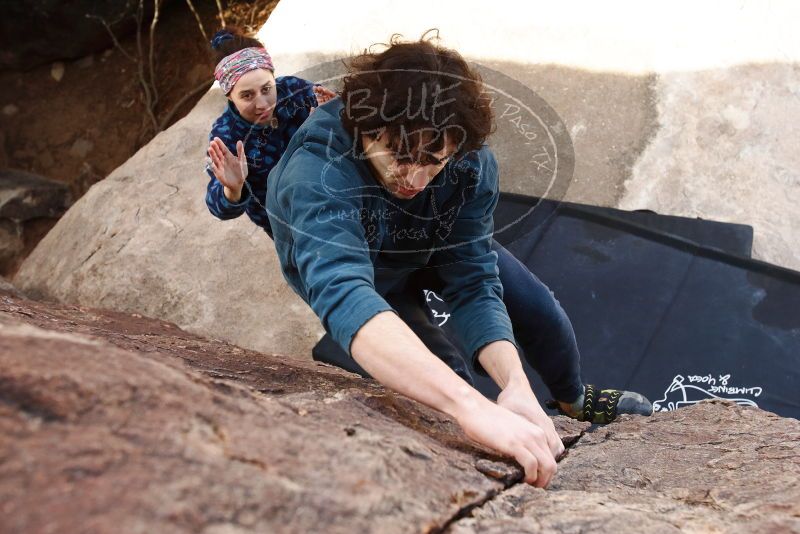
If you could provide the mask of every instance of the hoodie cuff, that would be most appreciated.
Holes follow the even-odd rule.
[[[250,200],[250,192],[248,187],[244,186],[242,190],[240,200],[237,202],[232,202],[225,196],[224,192],[224,188],[221,189],[220,200],[220,205],[227,210],[228,209],[235,210],[240,209],[245,207]]]

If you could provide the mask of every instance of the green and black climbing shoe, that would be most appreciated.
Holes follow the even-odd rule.
[[[584,393],[571,403],[563,403],[556,401],[547,401],[547,407],[553,409],[557,409],[560,413],[581,421],[589,421],[593,423],[602,424],[610,423],[620,414],[631,414],[649,416],[654,412],[651,402],[641,394],[633,392],[611,389],[598,390],[594,385],[586,384],[584,388]]]

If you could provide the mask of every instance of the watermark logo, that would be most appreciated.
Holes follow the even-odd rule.
[[[758,407],[756,400],[763,392],[763,388],[759,386],[749,386],[745,387],[729,384],[731,374],[723,374],[689,375],[685,377],[678,373],[667,387],[662,398],[653,402],[654,411],[672,411],[679,408],[697,403],[703,400],[715,398],[720,398],[733,401],[740,405]]]
[[[440,74],[435,80],[408,91],[408,100],[399,108],[383,94],[373,95],[353,90],[346,100],[339,99],[337,111],[366,123],[377,117],[380,127],[352,131],[330,122],[331,116],[316,123],[322,126],[309,135],[315,124],[308,124],[305,148],[322,160],[315,168],[319,179],[303,180],[301,186],[308,188],[306,199],[317,203],[302,224],[282,212],[270,211],[265,198],[255,198],[273,223],[289,227],[292,235],[299,235],[324,244],[376,253],[389,249],[394,253],[420,256],[493,238],[527,221],[539,203],[532,203],[527,211],[486,233],[486,226],[470,234],[452,232],[465,206],[474,200],[485,180],[499,179],[500,189],[533,197],[561,200],[569,187],[574,166],[574,152],[567,128],[552,107],[532,90],[512,78],[481,65],[472,64],[482,77],[482,98],[487,100],[493,111],[496,129],[487,141],[493,157],[474,151],[462,152],[466,129],[451,109],[463,86],[475,81],[452,75],[422,71],[408,71],[421,76]],[[297,76],[339,91],[346,72],[340,60],[309,68]],[[286,94],[279,97],[275,111],[297,99],[297,95]],[[364,241],[353,240],[352,231],[358,224],[363,230]],[[382,142],[366,145],[362,135]],[[381,77],[384,71],[365,73]],[[265,148],[263,139],[256,141],[260,148]],[[322,118],[311,115],[309,122]]]

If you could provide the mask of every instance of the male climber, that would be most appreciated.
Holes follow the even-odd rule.
[[[515,458],[525,470],[525,481],[545,488],[556,472],[556,459],[564,449],[549,417],[542,409],[523,371],[498,272],[498,255],[507,262],[511,255],[492,240],[493,213],[499,198],[497,162],[484,142],[492,129],[492,112],[479,78],[458,53],[423,39],[410,43],[394,41],[381,53],[366,53],[352,61],[341,96],[319,107],[295,134],[280,161],[268,177],[267,210],[283,274],[295,291],[311,306],[343,357],[385,386],[452,416],[471,439]],[[605,389],[602,393],[583,387],[577,362],[550,360],[552,389],[563,412],[580,419],[594,419],[597,413],[651,413],[649,403],[638,394]],[[453,324],[473,370],[488,373],[502,390],[496,403],[484,397],[438,356],[453,349],[442,330],[430,327],[420,289],[420,280],[438,290],[451,307]],[[541,281],[512,274],[519,283],[504,290],[522,300],[555,301]],[[574,337],[557,334],[553,339],[562,344],[574,343]],[[565,351],[549,350],[544,358],[558,359]]]

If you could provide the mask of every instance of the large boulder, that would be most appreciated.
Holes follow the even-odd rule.
[[[800,117],[800,68],[797,64],[771,63],[762,65],[746,65],[700,72],[665,73],[659,76],[655,89],[658,106],[658,130],[634,165],[618,207],[625,209],[647,208],[663,213],[733,222],[746,222],[754,227],[753,257],[800,271],[800,189]]]
[[[74,307],[55,306],[0,296],[0,528],[4,532],[135,532],[231,534],[250,532],[408,532],[437,530],[466,509],[479,503],[522,477],[519,469],[470,443],[448,417],[384,390],[376,383],[324,365],[259,354],[182,332],[169,323],[128,315]],[[562,419],[558,426],[565,437],[574,440],[586,426]]]
[[[0,529],[4,532],[134,532],[234,534],[253,532],[582,532],[606,530],[617,532],[796,532],[800,530],[800,421],[723,401],[707,402],[646,418],[632,415],[588,433],[589,425],[558,417],[554,420],[568,450],[549,489],[536,489],[521,483],[520,467],[469,442],[450,418],[386,390],[376,383],[321,364],[261,354],[183,332],[172,324],[136,315],[30,301],[0,294]]]
[[[561,463],[558,477],[547,492],[519,485],[454,525],[453,534],[518,532],[535,533],[605,530],[611,532],[656,532],[660,533],[701,532],[749,533],[754,532],[800,532],[800,488],[797,483],[800,472],[800,422],[756,409],[738,408],[729,401],[712,400],[647,419],[628,419],[584,435],[569,451],[569,457]]]
[[[208,132],[214,119],[223,111],[226,100],[217,89],[212,89],[197,105],[192,113],[159,135],[77,201],[28,256],[13,281],[25,293],[35,297],[140,313],[171,321],[188,330],[231,341],[262,351],[310,357],[310,349],[323,333],[321,325],[308,306],[292,292],[283,279],[272,241],[245,216],[232,221],[219,221],[210,214],[204,202],[205,190],[209,179],[204,169]]]

